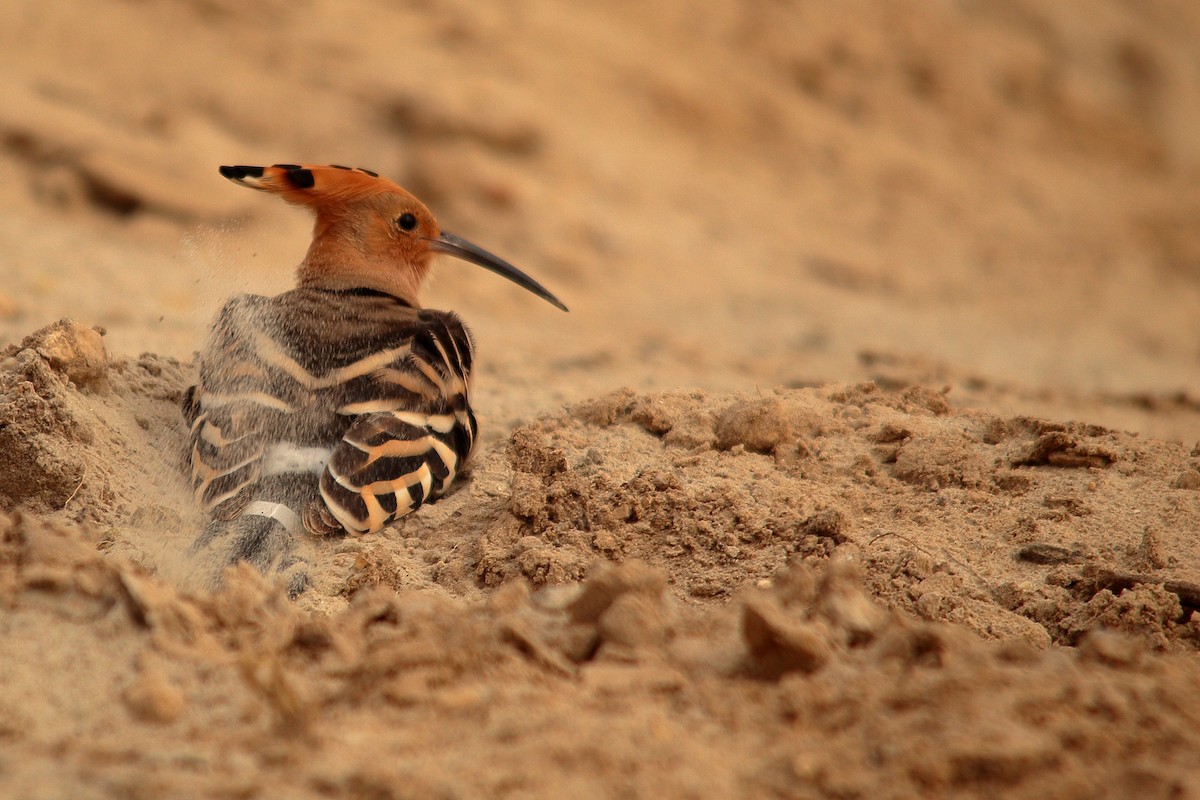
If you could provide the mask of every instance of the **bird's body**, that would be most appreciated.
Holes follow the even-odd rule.
[[[198,503],[214,520],[197,541],[193,551],[217,554],[217,567],[245,560],[267,573],[286,573],[291,593],[302,591],[308,579],[298,544],[304,536],[373,532],[443,494],[461,473],[473,450],[477,429],[470,398],[475,345],[456,314],[420,309],[414,298],[428,264],[398,257],[381,245],[389,235],[404,240],[409,225],[427,228],[410,236],[434,243],[428,250],[447,252],[483,264],[547,296],[548,292],[508,264],[437,228],[427,210],[402,189],[369,173],[336,167],[221,168],[226,177],[314,207],[318,217],[313,246],[300,270],[299,287],[275,297],[245,295],[232,298],[221,311],[199,360],[199,380],[185,395],[183,412],[190,429],[191,478]],[[379,232],[380,242],[371,243],[371,232],[380,219],[400,230]]]

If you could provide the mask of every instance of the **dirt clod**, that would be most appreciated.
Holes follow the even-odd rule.
[[[108,358],[102,338],[104,330],[98,327],[89,327],[69,319],[63,319],[26,337],[18,347],[18,351],[24,349],[32,350],[47,362],[53,370],[63,375],[80,389],[99,391],[107,389],[108,384],[106,376]]]
[[[772,453],[793,436],[792,426],[783,403],[776,399],[759,400],[735,404],[721,413],[716,422],[716,443],[719,448],[726,450],[740,444],[753,452]]]

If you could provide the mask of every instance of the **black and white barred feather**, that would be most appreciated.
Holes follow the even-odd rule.
[[[245,294],[229,301],[220,313],[199,363],[199,382],[184,395],[184,415],[190,427],[191,482],[198,502],[214,521],[196,546],[202,546],[235,528],[229,561],[247,560],[265,571],[284,569],[291,550],[286,541],[303,531],[319,535],[376,531],[446,492],[471,455],[478,428],[469,403],[474,346],[466,328],[454,313],[415,309],[392,295],[365,289],[341,291],[300,287],[272,298]]]

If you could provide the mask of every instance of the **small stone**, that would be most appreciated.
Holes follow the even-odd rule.
[[[771,399],[738,403],[725,410],[718,418],[716,424],[716,446],[725,451],[742,444],[748,450],[763,453],[772,453],[782,444],[793,437],[792,427],[786,408],[780,400]]]
[[[1186,469],[1178,474],[1171,484],[1172,488],[1191,490],[1200,490],[1200,472],[1195,469]]]
[[[21,344],[21,349],[32,349],[48,363],[53,370],[63,374],[80,389],[101,390],[107,388],[107,355],[102,339],[104,329],[97,327],[88,327],[69,319],[65,319],[30,334]]]
[[[658,646],[665,641],[667,628],[662,615],[661,600],[657,597],[642,593],[626,593],[616,598],[599,619],[598,630],[603,641],[634,648]]]
[[[831,650],[823,624],[792,620],[770,596],[749,597],[745,603],[742,616],[742,635],[748,649],[751,663],[756,672],[767,678],[774,679],[790,672],[813,673],[825,665],[831,656]]]
[[[618,566],[602,563],[588,577],[581,592],[566,609],[573,621],[585,623],[597,622],[618,597],[628,592],[635,592],[654,598],[661,597],[665,587],[665,578],[663,573],[640,561],[631,560]]]

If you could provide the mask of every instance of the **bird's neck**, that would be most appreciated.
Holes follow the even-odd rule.
[[[394,296],[415,308],[421,307],[417,297],[427,269],[421,266],[393,265],[370,257],[352,243],[329,237],[318,237],[313,242],[297,270],[297,284],[301,287],[340,291],[356,289],[370,289]]]

